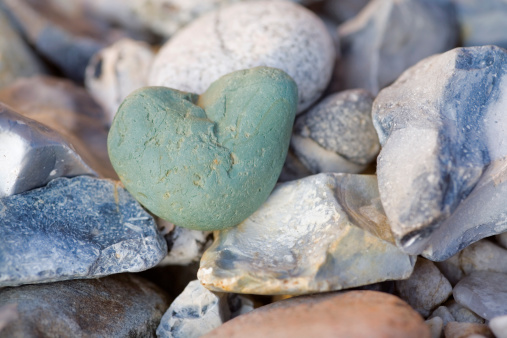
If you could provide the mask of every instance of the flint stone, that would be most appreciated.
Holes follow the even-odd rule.
[[[62,176],[97,175],[82,159],[75,151],[71,144],[65,141],[57,132],[42,124],[18,114],[0,102],[0,198],[16,194],[45,185],[53,179]]]
[[[110,125],[122,101],[133,91],[147,85],[147,78],[154,55],[149,45],[144,42],[127,39],[123,39],[103,49],[92,57],[86,69],[85,78],[85,83],[86,87],[91,94],[102,106],[107,115],[108,124]]]
[[[494,46],[469,48],[458,48],[440,55],[429,57],[407,71],[392,85],[379,94],[373,104],[373,121],[382,146],[377,165],[380,195],[395,238],[404,251],[414,254],[423,252],[423,256],[431,260],[441,261],[450,257],[468,245],[482,238],[505,231],[507,227],[505,205],[507,201],[507,145],[504,141],[507,136],[504,108],[507,96],[507,51]]]
[[[216,80],[224,75],[238,70],[261,66],[279,68],[291,76],[297,84],[299,98],[298,109],[299,113],[306,109],[322,95],[330,79],[335,59],[335,49],[333,41],[321,20],[313,13],[301,6],[285,1],[245,1],[209,13],[196,20],[181,30],[163,46],[155,58],[148,81],[149,85],[168,87],[187,92],[202,93]]]
[[[45,125],[56,131],[66,140],[89,167],[100,176],[104,178],[118,179],[107,154],[107,119],[103,110],[84,89],[67,80],[53,77],[40,76],[17,80],[9,86],[0,90],[0,101],[14,108],[16,112]]]
[[[0,336],[7,337],[79,337],[155,337],[155,330],[163,313],[169,305],[169,300],[166,294],[154,285],[135,275],[123,274],[92,280],[77,280],[37,285],[30,285],[13,288],[7,288],[0,290],[0,309],[4,306],[14,306],[16,316],[15,320],[10,320],[3,330],[0,325]]]
[[[452,286],[433,263],[423,258],[418,258],[412,274],[408,279],[395,282],[397,294],[424,317],[428,317],[432,310],[447,300],[452,293]]]
[[[433,318],[426,320],[425,323],[428,327],[430,329],[431,337],[434,338],[440,338],[442,334],[444,325],[443,322],[442,318],[438,317],[433,317]]]
[[[490,330],[487,325],[483,324],[469,323],[464,323],[452,322],[446,325],[444,332],[445,334],[445,338],[495,338],[495,337]]]
[[[338,68],[338,89],[363,88],[376,95],[381,89],[392,82],[405,70],[424,58],[437,53],[441,53],[454,47],[457,41],[457,30],[453,7],[450,0],[373,0],[356,16],[338,27],[342,55]]]
[[[153,219],[123,188],[113,181],[95,179],[84,175],[72,179],[60,178],[51,181],[47,186],[24,193],[0,199],[0,215],[3,225],[0,229],[0,236],[3,240],[0,244],[0,286],[13,286],[31,283],[41,283],[81,278],[95,278],[116,273],[141,271],[155,266],[167,254],[167,247],[164,239],[158,232]]]
[[[453,294],[454,298],[458,303],[474,312],[483,318],[488,320],[498,316],[507,315],[507,274],[487,271],[477,271],[464,278],[457,284],[453,290]]]
[[[325,172],[357,173],[363,170],[376,156],[380,148],[377,135],[371,119],[371,110],[374,97],[363,89],[346,91],[329,95],[322,101],[296,120],[291,142],[291,147],[302,163],[314,174]]]
[[[507,3],[503,0],[452,0],[455,6],[457,19],[460,30],[460,38],[462,45],[466,47],[471,46],[492,45],[496,45],[503,48],[507,48],[507,37],[505,33],[507,30],[507,20],[504,19],[507,15]]]
[[[461,305],[454,300],[450,300],[444,304],[455,319],[456,322],[462,322],[473,323],[484,324],[484,319],[478,316],[467,308]]]
[[[278,294],[293,295],[342,289],[365,285],[387,280],[408,278],[413,270],[414,258],[404,254],[392,244],[375,236],[390,240],[390,235],[378,196],[375,177],[332,173],[315,175],[299,180],[278,185],[265,203],[250,217],[235,227],[215,233],[215,241],[202,257],[198,277],[205,287],[213,291],[274,295]]]
[[[502,316],[496,317],[491,319],[488,324],[491,330],[497,338],[507,338],[507,314],[506,316]]]
[[[407,304],[395,296],[384,293],[372,291],[353,291],[344,293],[331,293],[292,298],[267,305],[246,314],[230,320],[204,337],[242,337],[246,334],[250,337],[320,337],[326,338],[337,337],[430,338],[430,332],[420,316]]]
[[[191,281],[179,297],[177,297],[163,316],[157,329],[157,336],[164,338],[197,338],[208,333],[233,317],[233,310],[240,311],[242,301],[236,294],[215,293],[204,288],[198,280]]]
[[[430,319],[437,317],[442,319],[444,328],[449,322],[453,322],[456,321],[452,314],[446,306],[440,306],[429,316],[429,320]]]

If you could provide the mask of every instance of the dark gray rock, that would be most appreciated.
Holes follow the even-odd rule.
[[[507,315],[507,274],[487,271],[477,271],[462,279],[455,287],[453,291],[454,298],[458,303],[474,312],[483,318],[488,320],[498,316]]]
[[[169,300],[166,294],[152,284],[137,276],[126,274],[91,280],[80,280],[68,281],[38,285],[30,285],[13,288],[7,288],[0,290],[0,309],[8,308],[15,313],[3,328],[0,320],[0,337],[24,337],[28,338],[37,337],[155,337],[155,331],[162,315],[169,305]]]
[[[507,30],[507,3],[503,0],[452,0],[456,9],[457,20],[460,28],[460,39],[463,46],[496,45],[503,48],[507,48],[507,36],[505,33]]]
[[[32,191],[0,199],[0,218],[2,222],[0,229],[0,262],[0,286],[13,286],[31,283],[38,283],[83,278],[95,278],[116,273],[141,271],[156,265],[167,253],[166,242],[157,230],[153,218],[116,182],[80,176],[72,179],[59,178],[52,181],[46,186]]]
[[[53,179],[62,176],[74,176],[86,174],[92,175],[96,174],[82,159],[68,142],[56,131],[38,122],[18,114],[2,103],[0,105],[0,198],[43,186]]]
[[[373,121],[382,145],[382,150],[378,158],[377,168],[380,196],[398,244],[408,253],[421,254],[431,260],[445,260],[475,241],[507,230],[505,207],[507,200],[507,156],[505,104],[507,97],[507,50],[492,46],[469,48],[460,48],[425,59],[407,71],[392,85],[380,92],[373,105]]]
[[[339,34],[342,54],[338,69],[338,89],[364,88],[376,95],[381,89],[392,82],[406,69],[426,57],[449,50],[455,46],[458,34],[452,5],[449,0],[373,0],[354,18],[346,22],[339,27]]]
[[[359,173],[376,157],[380,147],[377,135],[371,120],[371,112],[373,97],[369,92],[360,89],[346,91],[329,95],[318,104],[296,120],[291,142],[291,147],[302,163],[314,174],[325,172]]]

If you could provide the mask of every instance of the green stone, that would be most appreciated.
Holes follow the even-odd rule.
[[[179,226],[199,230],[218,230],[237,225],[255,211],[268,197],[277,181],[287,153],[298,102],[296,83],[285,73],[275,68],[258,67],[252,69],[237,71],[222,77],[211,85],[205,93],[200,96],[163,87],[148,87],[135,91],[125,99],[114,119],[108,138],[108,149],[111,161],[126,189],[142,204],[154,214]]]

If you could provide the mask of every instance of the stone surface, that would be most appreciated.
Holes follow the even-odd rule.
[[[419,257],[417,261],[412,274],[408,279],[395,282],[397,294],[424,317],[428,316],[432,310],[447,300],[452,295],[452,287],[448,280],[444,277],[438,269],[432,262]]]
[[[292,298],[267,305],[231,320],[204,337],[244,337],[246,331],[249,337],[361,337],[395,338],[430,337],[429,329],[424,323],[421,317],[404,302],[397,297],[384,293],[372,291],[354,291],[345,293],[332,293]]]
[[[382,145],[377,165],[380,196],[395,237],[403,249],[411,254],[422,253],[428,259],[440,261],[450,257],[468,245],[482,238],[505,231],[507,225],[504,206],[507,198],[507,148],[504,140],[507,135],[506,122],[503,106],[507,97],[507,79],[504,75],[507,69],[507,51],[493,46],[469,48],[458,48],[440,55],[429,57],[408,70],[392,85],[379,94],[373,104],[373,121]]]
[[[441,318],[437,316],[427,320],[425,322],[429,329],[432,338],[440,338],[442,334],[444,325],[443,322],[442,318]]]
[[[173,302],[162,318],[157,330],[157,337],[186,338],[196,338],[208,333],[233,317],[233,311],[241,311],[241,306],[242,300],[236,294],[214,293],[204,288],[198,280],[191,281],[183,292]]]
[[[477,0],[452,0],[456,10],[457,19],[460,29],[460,39],[463,46],[496,45],[503,48],[507,48],[507,38],[504,33],[507,29],[507,21],[504,19],[507,14],[507,3],[503,0],[487,0],[483,1]]]
[[[474,312],[483,318],[488,320],[498,316],[507,315],[507,285],[505,282],[507,279],[507,274],[487,271],[477,271],[464,278],[457,284],[453,290],[453,294],[454,298],[458,303]]]
[[[111,123],[122,101],[133,91],[147,85],[147,79],[149,71],[154,55],[150,47],[147,43],[130,39],[122,39],[97,53],[93,56],[86,69],[85,78],[85,83],[86,87],[91,94],[102,106],[107,115],[108,122]]]
[[[484,319],[478,316],[474,313],[465,307],[453,300],[450,300],[445,303],[445,305],[452,315],[456,322],[462,322],[473,323],[484,324]]]
[[[489,321],[489,327],[496,337],[497,338],[507,338],[507,315],[503,316],[501,316],[493,318]]]
[[[371,110],[374,97],[366,91],[358,89],[346,91],[329,95],[322,101],[296,120],[293,134],[291,140],[291,147],[302,163],[314,174],[325,172],[357,173],[363,170],[369,163],[375,159],[380,147],[377,135],[371,120]]]
[[[211,241],[209,237],[212,232],[193,230],[174,226],[174,229],[164,236],[168,245],[168,254],[158,265],[187,265],[191,263],[199,261],[204,251],[209,245]]]
[[[356,16],[368,3],[371,0],[324,0],[322,7],[322,14],[326,15],[332,19],[336,22],[341,23]]]
[[[443,326],[445,327],[449,322],[453,322],[456,321],[452,314],[446,306],[440,306],[427,318],[431,319],[436,317],[440,318],[443,322]]]
[[[299,96],[298,112],[302,112],[320,97],[329,82],[335,59],[335,51],[333,41],[321,20],[314,14],[301,6],[285,1],[246,1],[217,10],[202,16],[180,31],[164,45],[156,57],[149,78],[149,85],[162,86],[199,94],[205,91],[211,83],[226,74],[237,70],[260,66],[267,66],[281,69],[291,76],[297,84]]]
[[[445,334],[445,338],[495,338],[490,330],[487,325],[483,324],[469,323],[464,323],[452,322],[446,325],[444,332]]]
[[[457,41],[457,32],[452,3],[448,0],[429,1],[425,0],[374,0],[367,4],[357,16],[339,26],[339,33],[342,57],[338,69],[338,84],[340,89],[359,88],[364,88],[376,95],[381,89],[395,80],[406,69],[424,58],[437,53],[441,53],[454,47]]]
[[[278,178],[286,156],[297,105],[297,86],[285,72],[274,68],[258,67],[228,74],[212,84],[208,90],[200,96],[161,87],[150,87],[133,92],[122,104],[111,128],[108,138],[108,148],[111,161],[125,187],[152,213],[179,226],[197,230],[216,230],[233,226],[241,222],[258,208],[268,197]]]
[[[39,61],[15,29],[11,25],[6,15],[0,11],[0,30],[2,33],[0,37],[0,87],[7,85],[19,77],[26,77],[42,73],[44,70]]]
[[[12,107],[20,114],[44,124],[59,133],[75,150],[87,165],[102,177],[118,179],[110,162],[107,152],[107,119],[102,109],[85,90],[69,81],[54,77],[33,77],[25,79],[20,79],[0,90],[0,101]]]
[[[17,113],[4,104],[0,103],[0,178],[0,198],[20,193],[32,189],[43,186],[53,179],[61,176],[94,175],[95,173],[74,150],[72,146],[57,132],[44,125]]]
[[[72,179],[60,178],[51,181],[47,186],[24,193],[0,199],[0,218],[3,224],[0,228],[0,262],[0,287],[56,281],[80,278],[95,278],[116,273],[141,271],[154,266],[167,254],[166,240],[158,233],[153,219],[123,188],[113,181],[95,179],[84,175]]]
[[[0,290],[0,308],[13,305],[17,319],[11,321],[2,329],[0,323],[0,336],[5,337],[144,337],[155,337],[155,330],[162,315],[169,305],[169,300],[166,294],[152,284],[141,278],[133,275],[124,274],[97,279],[68,281],[38,285],[30,285],[13,288],[7,288]]]
[[[329,173],[316,175],[299,180],[278,185],[265,203],[252,215],[238,226],[215,233],[215,241],[203,255],[198,275],[199,280],[210,290],[254,294],[272,294],[292,295],[335,290],[370,284],[387,280],[408,278],[413,269],[414,259],[404,254],[392,244],[376,237],[373,233],[389,240],[390,235],[378,196],[375,177]]]

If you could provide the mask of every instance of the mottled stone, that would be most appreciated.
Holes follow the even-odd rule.
[[[44,71],[42,66],[37,58],[23,40],[16,30],[12,28],[6,15],[0,10],[0,32],[2,32],[0,36],[0,87],[7,85],[19,77],[26,77],[42,73]]]
[[[389,239],[390,235],[378,196],[375,177],[343,174],[319,174],[299,180],[278,185],[265,203],[252,215],[238,226],[215,233],[215,241],[202,257],[198,277],[205,287],[217,291],[257,294],[276,294],[293,295],[342,289],[365,285],[387,280],[408,278],[412,272],[414,259],[404,254],[392,244],[377,237],[371,233]]]
[[[408,279],[395,282],[397,294],[424,317],[427,317],[431,311],[448,299],[452,293],[452,287],[449,282],[432,262],[419,257],[417,261],[412,274]]]
[[[449,322],[453,322],[456,321],[452,314],[446,306],[440,306],[427,318],[431,319],[436,317],[440,318],[443,322],[443,326],[445,327]]]
[[[149,45],[144,42],[127,39],[122,39],[95,54],[90,61],[86,69],[85,78],[85,83],[86,87],[91,94],[102,106],[107,115],[108,122],[111,123],[122,101],[133,91],[147,85],[147,79],[149,71],[154,55]]]
[[[212,292],[203,287],[199,281],[196,280],[189,283],[183,292],[173,302],[162,318],[160,324],[157,329],[157,336],[165,338],[197,338],[208,333],[222,324],[232,318],[234,310],[241,312],[241,304],[242,300],[236,294],[216,293]]]
[[[72,179],[60,178],[51,181],[47,186],[24,193],[0,199],[0,218],[3,224],[0,228],[0,262],[0,286],[14,286],[24,284],[40,283],[80,278],[95,278],[116,273],[141,271],[154,266],[167,254],[166,242],[156,229],[154,219],[120,186],[112,181],[95,179],[84,175]]]
[[[86,164],[102,177],[114,179],[118,179],[110,162],[107,152],[107,119],[102,109],[82,87],[77,86],[70,81],[52,77],[34,77],[15,81],[10,86],[0,89],[0,101],[12,107],[19,113],[31,119],[38,121],[56,131],[67,141]]]
[[[474,313],[465,307],[461,305],[454,300],[450,300],[445,303],[445,305],[452,315],[456,322],[462,322],[473,323],[484,324],[484,319],[478,316]]]
[[[490,319],[498,316],[507,315],[507,285],[505,282],[507,279],[507,274],[487,271],[477,271],[464,278],[457,284],[453,290],[453,294],[454,298],[458,303],[474,312],[483,318]]]
[[[0,308],[7,306],[14,306],[16,318],[8,322],[2,330],[0,323],[0,336],[5,337],[99,337],[155,337],[155,330],[162,315],[169,305],[169,300],[166,294],[157,287],[138,276],[124,274],[97,279],[68,281],[38,285],[30,285],[13,288],[7,288],[0,290]]]
[[[405,338],[430,337],[430,331],[420,316],[404,302],[397,297],[384,293],[372,291],[354,291],[345,293],[332,293],[292,298],[267,305],[231,320],[204,337],[244,337],[246,332],[251,337],[351,337]]]
[[[72,146],[57,132],[42,124],[18,114],[0,102],[0,198],[16,194],[45,185],[52,179],[63,176],[94,175],[95,173],[74,150]]]
[[[322,101],[296,120],[291,142],[291,147],[302,163],[314,174],[325,172],[357,173],[363,170],[376,156],[380,148],[377,135],[371,120],[371,110],[374,97],[366,91],[360,89],[346,91],[329,95]]]
[[[381,89],[392,82],[405,70],[424,58],[434,54],[443,52],[454,47],[457,41],[457,28],[452,5],[450,0],[373,0],[355,17],[339,26],[339,33],[342,57],[339,64],[338,85],[340,89],[359,88],[364,88],[376,95]]]
[[[335,50],[333,41],[321,20],[314,14],[301,6],[285,1],[246,1],[223,8],[204,15],[181,30],[165,44],[155,58],[149,80],[150,85],[163,86],[194,93],[203,93],[213,81],[226,74],[237,70],[261,66],[266,66],[281,69],[291,76],[297,84],[299,97],[298,112],[302,112],[321,96],[330,79],[335,59]]]
[[[452,0],[456,10],[456,15],[460,30],[460,36],[461,44],[466,47],[469,46],[496,45],[503,48],[507,48],[507,37],[504,32],[507,31],[507,20],[504,19],[507,15],[507,3],[503,0]]]
[[[507,134],[504,106],[507,99],[507,51],[494,46],[469,48],[458,48],[440,55],[429,57],[408,70],[392,85],[379,94],[373,104],[373,121],[382,145],[377,165],[380,196],[395,237],[403,249],[411,254],[422,253],[427,259],[441,261],[450,257],[468,245],[482,238],[505,231],[507,227],[505,204],[507,200],[507,145],[504,141]]]
[[[429,329],[432,338],[440,338],[442,334],[444,325],[443,322],[442,318],[441,318],[437,316],[427,320],[425,322]]]
[[[209,236],[212,233],[207,231],[192,230],[175,226],[168,234],[164,235],[168,245],[168,254],[158,265],[187,265],[191,263],[199,261],[204,251],[211,243]],[[162,219],[161,222],[165,222]],[[158,222],[160,228],[160,221],[159,223]]]
[[[237,225],[256,210],[267,198],[276,183],[286,156],[297,105],[297,90],[295,82],[283,71],[274,68],[259,67],[230,73],[215,82],[201,96],[161,87],[148,87],[134,92],[122,103],[108,136],[108,148],[111,161],[121,180],[130,193],[154,214],[179,226],[196,230],[217,230]]]
[[[494,334],[497,338],[507,338],[507,315],[503,316],[496,317],[491,319],[488,324],[490,329]]]
[[[452,322],[446,325],[444,332],[445,334],[445,338],[495,338],[490,330],[487,325],[483,324],[469,323],[464,323]]]

